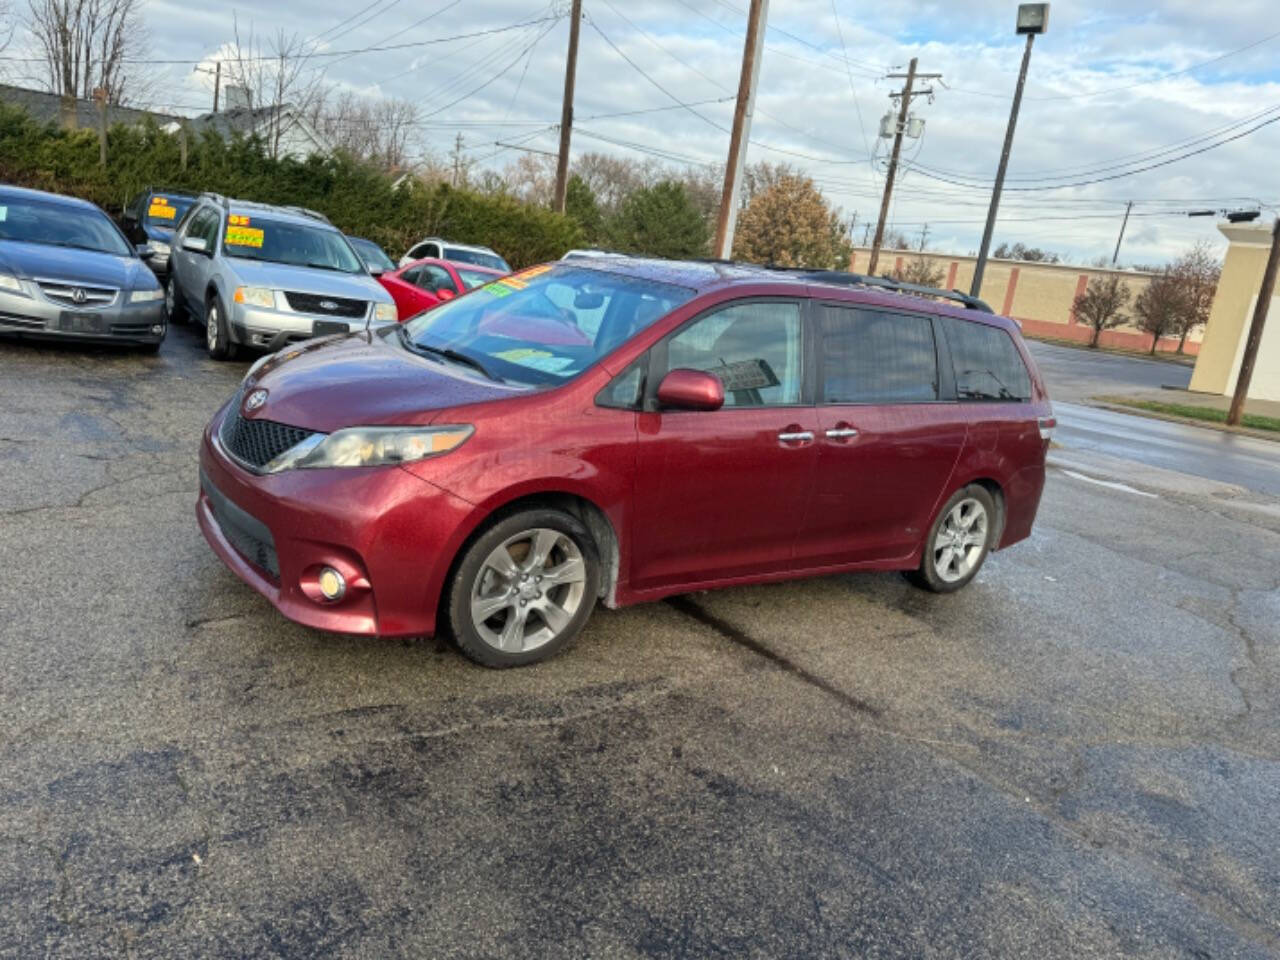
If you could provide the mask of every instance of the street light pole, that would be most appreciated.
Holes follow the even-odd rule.
[[[1010,154],[1035,36],[1047,29],[1049,3],[1037,4],[1021,4],[1018,9],[1017,32],[1027,37],[1005,137],[981,245],[978,254],[970,290],[971,296],[979,296],[998,211],[1000,199]]]

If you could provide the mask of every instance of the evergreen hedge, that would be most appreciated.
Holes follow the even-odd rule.
[[[345,156],[271,159],[259,138],[235,136],[227,141],[212,132],[190,137],[186,169],[182,168],[179,135],[162,132],[153,122],[141,127],[114,126],[108,133],[108,163],[101,167],[96,131],[66,131],[36,122],[24,110],[0,103],[0,181],[86,198],[117,217],[129,200],[148,186],[193,192],[212,191],[247,200],[304,206],[321,211],[345,232],[375,240],[395,258],[425,236],[441,236],[457,242],[491,245],[515,268],[554,259],[583,241],[577,221],[501,194],[487,194],[412,181],[395,188],[388,174]]]

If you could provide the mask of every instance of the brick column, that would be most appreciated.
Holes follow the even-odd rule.
[[[1087,291],[1089,276],[1083,273],[1079,275],[1072,303],[1069,308],[1068,324],[1074,326],[1078,321],[1074,307],[1075,299]]]
[[[955,280],[958,268],[958,262],[953,260],[949,266],[945,285],[945,289],[951,290],[955,288]]]
[[[1010,316],[1016,290],[1020,269],[1021,268],[1015,267],[1011,269],[1001,314],[1005,316]]]

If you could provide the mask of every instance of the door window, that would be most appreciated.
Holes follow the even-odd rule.
[[[947,316],[947,334],[955,369],[957,396],[961,401],[1023,401],[1031,398],[1030,375],[1009,333],[997,327]]]
[[[412,283],[422,289],[433,293],[443,289],[453,289],[453,282],[451,277],[445,269],[436,265],[427,264],[419,268]]]
[[[938,364],[933,323],[929,317],[825,305],[821,310],[823,339],[823,402],[844,404],[867,403],[886,404],[937,400],[939,394]]]
[[[740,302],[702,317],[683,329],[667,342],[668,369],[689,368],[713,373],[722,380],[725,390],[725,407],[790,405],[800,403],[802,390],[802,361],[801,314],[798,302]]]

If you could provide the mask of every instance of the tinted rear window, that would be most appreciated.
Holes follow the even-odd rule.
[[[1027,400],[1031,398],[1031,383],[1029,373],[1009,333],[999,327],[947,317],[945,321],[955,370],[957,395],[960,400],[998,401]]]
[[[482,252],[447,246],[444,250],[444,259],[459,263],[466,263],[509,272],[510,268],[504,260],[496,255]]]
[[[823,346],[823,400],[827,403],[898,403],[936,400],[938,396],[938,374],[937,355],[932,321],[927,317],[824,305],[822,310]]]

